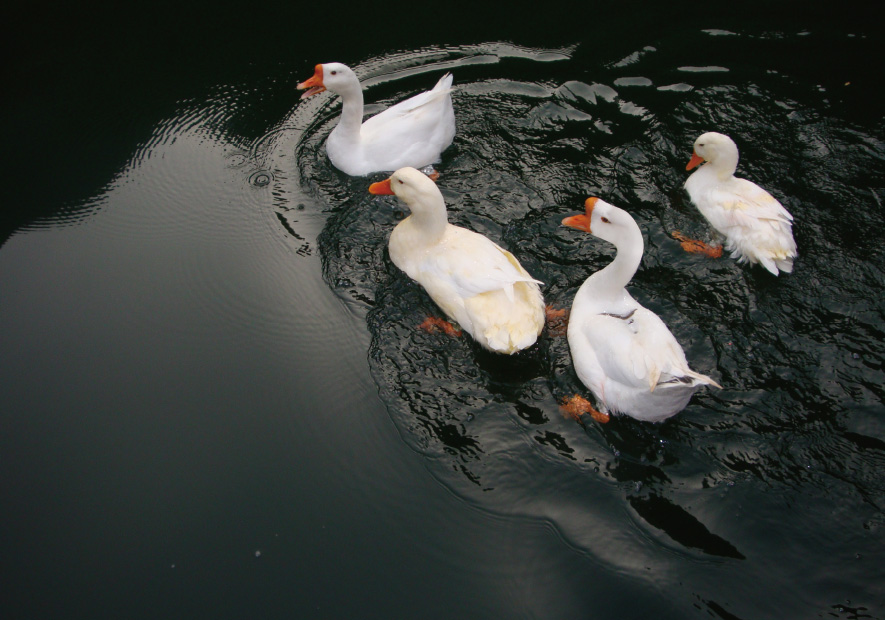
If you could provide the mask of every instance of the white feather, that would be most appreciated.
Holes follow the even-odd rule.
[[[613,262],[587,279],[576,295],[569,318],[568,340],[576,373],[581,380],[595,395],[601,411],[624,414],[645,421],[660,421],[682,411],[694,392],[703,385],[719,386],[714,380],[690,369],[681,346],[660,318],[634,300],[624,288],[638,268],[643,252],[643,242],[641,232],[632,217],[624,211],[600,200],[589,199],[588,206],[591,233],[616,245],[617,254]]]
[[[389,238],[389,254],[393,263],[421,285],[446,315],[487,349],[497,352],[511,354],[533,345],[544,326],[545,310],[538,280],[531,277],[512,254],[479,233],[449,224],[443,197],[435,183],[425,175],[412,168],[402,168],[390,177],[391,190],[410,207],[411,215],[398,224]]]
[[[759,263],[776,276],[781,271],[790,273],[798,250],[792,234],[792,215],[768,192],[754,183],[734,176],[739,157],[737,147],[729,137],[715,132],[702,134],[695,142],[694,151],[697,156],[708,161],[686,180],[685,187],[692,201],[715,229],[725,237],[725,249],[740,262]]]
[[[342,113],[338,123],[327,139],[326,150],[332,164],[349,175],[361,176],[380,171],[393,171],[405,166],[420,168],[439,162],[443,151],[452,143],[455,133],[455,119],[451,96],[453,78],[451,74],[444,75],[432,90],[420,93],[389,108],[363,122],[363,96],[359,80],[350,68],[340,63],[322,64],[322,86],[342,97]]]

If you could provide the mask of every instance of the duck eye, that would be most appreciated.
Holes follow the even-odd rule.
[[[398,180],[399,185],[400,184],[401,184],[405,183],[401,180]]]
[[[602,217],[601,220],[602,222],[606,223],[610,223],[610,220],[606,217]]]
[[[332,75],[337,75],[337,71],[334,70],[329,73]]]

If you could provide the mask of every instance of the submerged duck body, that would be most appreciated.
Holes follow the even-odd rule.
[[[545,317],[544,304],[538,281],[531,277],[514,256],[481,234],[448,223],[446,208],[441,192],[432,180],[414,168],[404,168],[396,171],[389,179],[372,185],[369,191],[374,194],[393,194],[406,203],[412,213],[396,226],[389,239],[389,254],[393,263],[424,288],[436,304],[454,321],[483,347],[494,352],[511,354],[534,345],[544,325]]]
[[[374,172],[393,171],[405,166],[420,168],[439,162],[443,151],[452,143],[455,133],[455,119],[451,96],[453,76],[445,74],[432,89],[414,96],[391,107],[363,122],[363,92],[358,79],[350,68],[340,63],[317,64],[314,76],[297,86],[306,90],[301,99],[329,90],[342,97],[342,112],[338,123],[327,139],[326,148],[330,161],[335,167],[352,176],[363,176]]]
[[[612,263],[589,277],[576,293],[570,315],[567,336],[575,370],[581,381],[593,392],[603,413],[624,414],[640,420],[658,422],[676,414],[686,406],[694,392],[704,385],[720,387],[714,380],[690,369],[683,350],[674,336],[658,316],[638,303],[625,289],[638,268],[643,254],[643,240],[638,225],[627,212],[596,198],[588,198],[585,213],[564,219],[563,224],[592,234],[615,245],[618,253]]]
[[[792,271],[794,259],[797,255],[797,247],[792,234],[792,215],[768,192],[754,183],[734,176],[739,156],[737,147],[730,137],[716,132],[707,132],[695,140],[693,155],[685,169],[689,170],[707,161],[685,181],[685,187],[692,201],[713,227],[725,237],[725,249],[740,262],[759,263],[775,276],[781,271],[788,273]]]

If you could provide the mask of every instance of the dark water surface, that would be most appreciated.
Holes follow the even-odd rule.
[[[26,26],[7,107],[9,196],[0,237],[0,390],[5,618],[253,617],[378,618],[885,618],[885,412],[883,400],[885,133],[880,95],[882,26],[873,17],[784,2],[705,17],[623,6],[571,13],[552,9],[509,24],[489,12],[406,18],[388,31],[356,14],[338,18],[339,36],[328,36],[330,14],[287,7],[249,15],[206,5],[122,16],[96,13],[85,32],[68,30],[74,11]],[[484,233],[511,249],[544,286],[547,303],[566,308],[585,277],[611,260],[611,247],[558,225],[594,194],[630,211],[643,231],[647,253],[630,289],[640,302],[664,316],[697,371],[714,376],[724,389],[698,392],[684,412],[658,426],[618,418],[604,426],[564,419],[557,402],[582,388],[571,367],[565,336],[546,333],[535,348],[512,358],[493,357],[470,342],[415,329],[435,308],[423,292],[389,262],[385,241],[406,210],[393,199],[367,195],[368,179],[347,177],[330,166],[322,146],[341,109],[328,93],[299,103],[294,85],[331,59],[349,63],[365,81],[368,114],[433,84],[447,69],[455,74],[458,135],[437,168],[452,222]],[[790,276],[683,253],[669,231],[709,236],[709,228],[681,190],[693,139],[708,129],[730,134],[742,149],[739,173],[765,186],[794,214],[799,257]]]

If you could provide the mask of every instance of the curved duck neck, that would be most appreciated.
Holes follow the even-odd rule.
[[[354,85],[350,85],[345,89],[340,89],[338,93],[342,100],[342,112],[337,126],[334,131],[347,137],[358,140],[362,123],[364,101],[361,87],[358,82]]]
[[[418,200],[408,205],[412,213],[403,223],[409,222],[409,227],[428,242],[437,240],[442,237],[448,224],[446,207],[442,195],[436,192],[432,194],[426,194],[420,197],[420,204],[415,204]]]
[[[588,296],[596,302],[614,302],[623,299],[624,290],[631,280],[640,265],[644,250],[643,238],[637,226],[635,231],[631,231],[627,238],[618,241],[615,245],[617,252],[613,261],[603,269],[591,275],[581,287],[577,295],[583,297]]]
[[[725,180],[733,176],[736,171],[739,159],[739,155],[737,151],[732,152],[720,152],[714,161],[710,161],[702,168],[709,168],[711,173],[715,175],[720,180]]]

